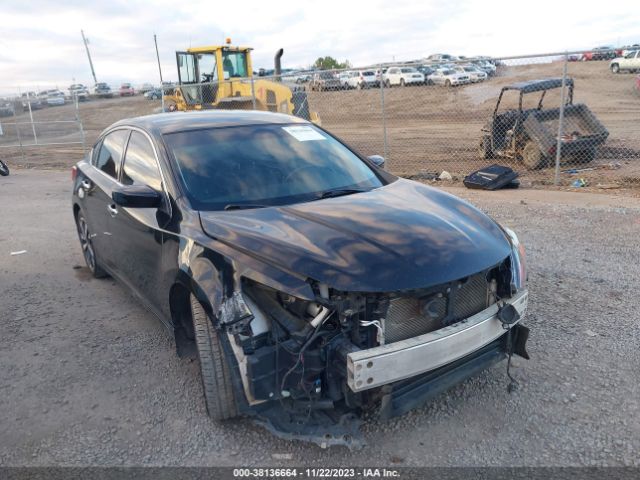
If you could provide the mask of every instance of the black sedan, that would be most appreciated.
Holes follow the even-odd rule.
[[[85,260],[96,278],[111,274],[141,299],[164,323],[175,340],[178,355],[198,357],[208,415],[219,420],[248,414],[276,434],[331,445],[361,446],[358,428],[360,413],[377,408],[383,418],[402,414],[434,395],[514,353],[526,357],[527,328],[519,324],[528,303],[524,251],[515,234],[460,199],[426,185],[395,177],[383,169],[383,157],[364,158],[322,128],[295,117],[263,112],[211,111],[152,115],[118,122],[103,132],[87,158],[74,166],[72,207]]]

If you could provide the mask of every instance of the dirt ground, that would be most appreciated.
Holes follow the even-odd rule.
[[[562,76],[562,62],[499,67],[498,75],[482,83],[452,88],[427,86],[384,89],[385,116],[383,121],[381,104],[383,100],[379,89],[361,91],[309,92],[309,103],[312,110],[319,112],[323,126],[342,138],[366,155],[385,154],[383,130],[386,126],[388,142],[386,150],[389,170],[400,175],[418,177],[447,170],[458,182],[467,174],[492,162],[479,159],[478,150],[481,127],[490,118],[502,86],[517,81]],[[579,177],[595,189],[640,188],[640,95],[634,88],[634,75],[610,73],[607,62],[575,62],[569,64],[568,72],[575,82],[575,103],[586,103],[610,132],[607,142],[600,150],[595,161],[589,165],[563,165],[562,169],[590,166],[597,169],[576,174],[561,173],[561,185],[567,186]],[[152,113],[160,107],[160,101],[151,101],[139,97],[96,100],[81,103],[78,113],[83,125],[86,145],[90,146],[105,127],[119,119]],[[10,164],[44,168],[68,167],[82,157],[82,149],[79,143],[74,146],[27,147],[23,155],[16,149],[0,149],[0,153]],[[77,124],[48,125],[44,123],[37,126],[41,139],[53,141],[82,141]],[[77,117],[73,104],[61,107],[51,107],[34,112],[35,121],[65,120],[72,121]],[[524,186],[550,185],[553,181],[553,168],[548,168],[535,172],[528,172],[516,162],[513,167],[520,172]],[[0,146],[16,140],[16,127],[5,126],[5,135],[0,138]],[[33,138],[30,125],[20,127],[21,138],[27,142]],[[560,99],[552,94],[546,97],[545,105],[557,105]],[[605,168],[612,163],[620,168],[611,169]],[[509,160],[499,159],[498,163],[509,164]],[[17,118],[22,121],[28,117],[26,113]]]
[[[640,466],[640,406],[638,386],[640,303],[640,267],[637,260],[640,225],[640,200],[602,194],[551,192],[536,190],[483,192],[452,188],[448,191],[464,196],[505,225],[515,229],[527,248],[530,300],[524,324],[532,330],[528,344],[531,360],[515,359],[512,371],[521,387],[509,395],[504,362],[401,417],[385,422],[369,417],[363,427],[367,448],[352,452],[340,447],[323,450],[311,444],[279,440],[247,419],[213,423],[206,415],[196,362],[176,358],[174,344],[156,318],[112,279],[93,280],[83,262],[69,202],[71,183],[67,172],[19,169],[9,177],[0,177],[0,195],[11,208],[4,208],[0,233],[0,426],[0,466],[166,466],[386,466]]]

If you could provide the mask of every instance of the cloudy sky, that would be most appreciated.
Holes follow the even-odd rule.
[[[524,2],[496,0],[461,0],[448,2],[432,0],[325,0],[312,2],[308,0],[247,0],[243,1],[159,0],[148,2],[129,0],[67,0],[63,2],[39,0],[0,0],[0,86],[41,87],[57,85],[62,88],[73,82],[93,84],[79,29],[87,35],[98,80],[113,83],[127,80],[135,83],[159,81],[152,34],[157,33],[164,78],[171,80],[177,79],[174,52],[191,46],[221,44],[228,35],[235,44],[252,46],[254,67],[272,68],[274,51],[284,47],[283,67],[301,67],[309,65],[319,56],[330,55],[341,60],[348,59],[353,65],[384,61],[420,58],[432,53],[503,56],[588,48],[598,45],[640,43],[640,13],[636,2],[621,0],[598,2],[543,0]]]

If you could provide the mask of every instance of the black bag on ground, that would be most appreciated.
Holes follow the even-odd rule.
[[[508,167],[495,164],[474,172],[465,177],[463,181],[464,185],[468,188],[475,189],[494,190],[502,188],[516,188],[520,185],[516,178],[520,175]]]

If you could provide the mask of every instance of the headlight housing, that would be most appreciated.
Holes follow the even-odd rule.
[[[511,245],[512,284],[518,291],[526,286],[527,277],[526,262],[526,255],[524,245],[519,240],[514,231],[503,226],[503,229],[509,238]]]

